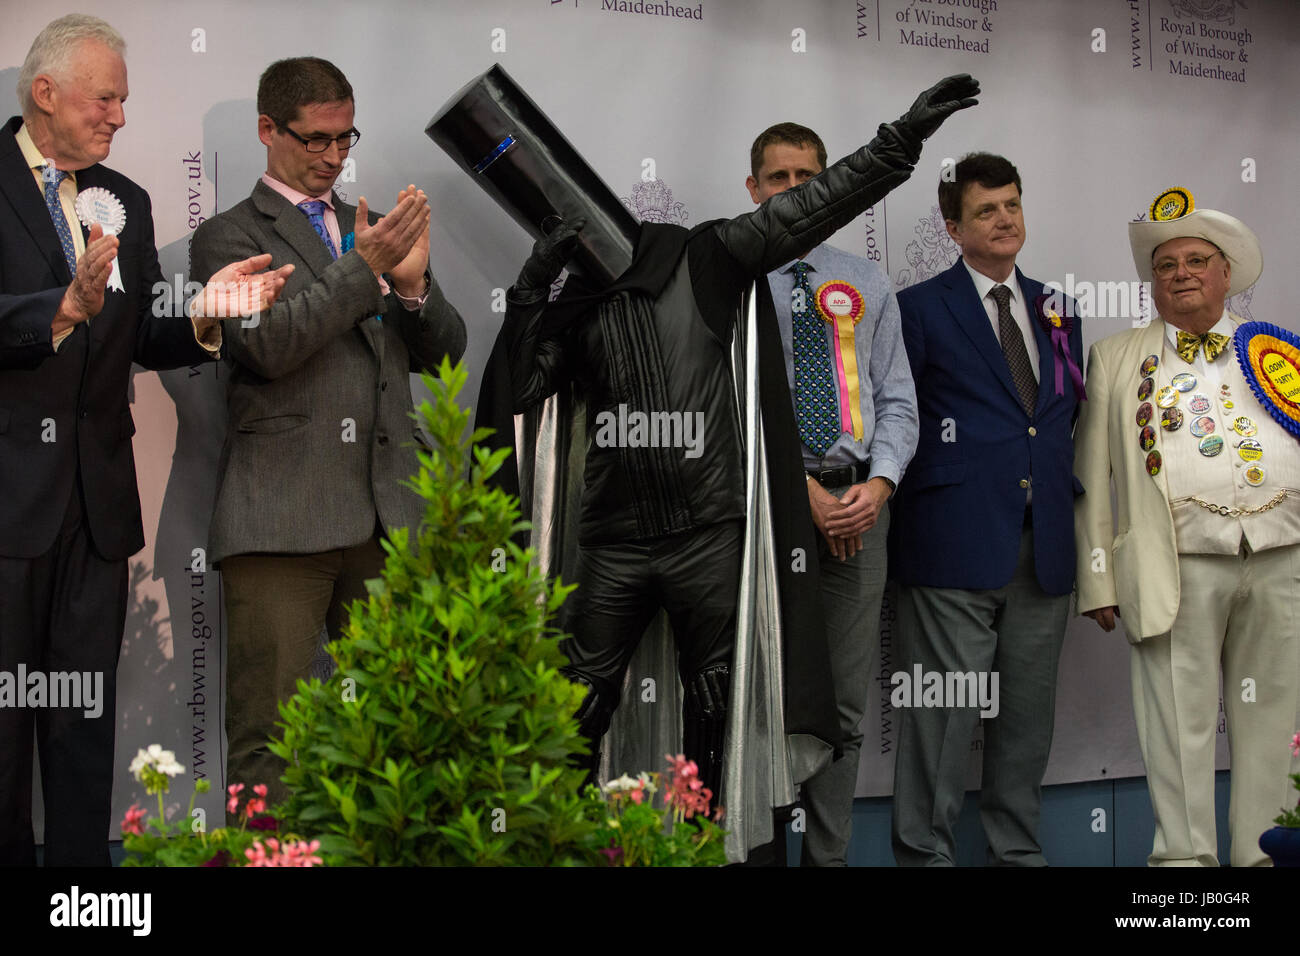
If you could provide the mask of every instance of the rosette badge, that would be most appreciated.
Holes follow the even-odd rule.
[[[841,432],[852,434],[857,441],[865,435],[861,411],[860,380],[854,337],[856,324],[862,319],[865,307],[863,296],[852,284],[841,280],[831,280],[819,286],[814,295],[816,309],[821,318],[832,325],[835,332],[834,341],[836,371],[839,387],[839,406],[841,410]]]
[[[1163,222],[1178,219],[1195,210],[1195,199],[1189,191],[1180,187],[1173,187],[1159,194],[1151,205],[1149,219],[1156,222]]]
[[[126,221],[125,209],[121,201],[110,191],[102,187],[90,187],[78,193],[74,207],[80,221],[88,230],[94,223],[99,223],[105,235],[120,235]],[[123,292],[124,288],[117,258],[115,257],[112,264],[112,269],[107,288],[116,291]]]
[[[1289,331],[1264,322],[1248,322],[1238,327],[1234,337],[1235,352],[1242,371],[1254,395],[1273,418],[1300,440],[1300,337]]]

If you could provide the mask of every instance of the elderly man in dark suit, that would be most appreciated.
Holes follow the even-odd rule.
[[[956,861],[953,833],[962,802],[971,738],[977,720],[985,719],[981,813],[992,864],[1045,866],[1037,835],[1041,784],[1051,745],[1057,668],[1074,580],[1072,501],[1081,488],[1073,475],[1072,430],[1082,392],[1081,335],[1072,302],[1045,293],[1043,284],[1025,276],[1015,264],[1025,238],[1019,173],[1005,158],[980,152],[964,158],[938,188],[948,232],[961,249],[961,260],[945,272],[898,294],[903,334],[916,388],[920,422],[919,446],[896,495],[891,532],[897,547],[889,562],[901,585],[898,615],[901,655],[895,678],[912,682],[902,716],[895,772],[893,847],[899,865],[951,865]],[[918,672],[930,687],[937,678],[953,695],[941,701],[915,684]]]
[[[368,213],[364,196],[354,208],[331,191],[357,138],[351,85],[333,63],[310,57],[276,61],[261,75],[258,92],[258,135],[267,150],[267,170],[247,200],[200,225],[191,244],[194,279],[202,280],[219,263],[244,250],[267,250],[275,263],[298,266],[277,306],[261,322],[226,322],[227,351],[232,366],[228,389],[229,420],[209,544],[209,559],[222,570],[227,614],[228,780],[269,786],[272,801],[281,798],[283,763],[266,749],[278,717],[277,702],[293,693],[297,679],[306,677],[323,625],[334,638],[352,599],[365,596],[364,581],[383,570],[381,539],[390,527],[416,527],[422,517],[422,500],[399,483],[419,468],[412,442],[410,374],[464,354],[466,326],[428,273],[428,202],[422,190],[403,189],[394,210],[381,219]]]
[[[161,283],[149,197],[139,186],[103,165],[115,133],[123,124],[127,83],[122,36],[101,19],[73,14],[52,22],[35,40],[19,75],[23,114],[0,128],[0,462],[0,678],[13,690],[16,675],[53,674],[90,676],[102,689],[93,707],[69,707],[54,699],[16,701],[0,695],[0,865],[35,863],[31,817],[33,724],[39,746],[46,817],[46,865],[107,865],[115,722],[115,675],[127,610],[127,559],[145,544],[131,443],[134,427],[127,401],[131,364],[162,370],[211,360],[221,347],[221,332],[210,312],[226,282],[242,285],[251,312],[271,303],[292,267],[262,277],[251,274],[270,260],[265,255],[221,269],[189,308],[191,319],[154,314],[154,283]]]

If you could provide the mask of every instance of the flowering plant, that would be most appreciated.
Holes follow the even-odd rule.
[[[1284,808],[1282,814],[1275,818],[1273,822],[1283,827],[1292,828],[1300,828],[1300,801],[1296,806],[1291,808]],[[1300,732],[1296,732],[1291,741],[1290,745],[1293,756],[1300,756]],[[1300,793],[1300,773],[1293,773],[1289,775],[1295,789]]]
[[[227,813],[240,817],[240,826],[207,831],[203,811],[194,812],[195,795],[211,791],[209,780],[198,780],[184,815],[169,823],[162,796],[169,792],[170,778],[185,771],[172,753],[155,744],[139,751],[129,768],[136,780],[144,784],[147,792],[158,796],[158,817],[151,821],[146,810],[134,804],[127,810],[120,827],[128,856],[124,866],[308,866],[321,864],[318,841],[307,842],[291,835],[268,839],[262,834],[279,829],[277,819],[266,807],[266,785],[255,785],[240,814],[240,805],[244,784],[233,784],[228,789]]]
[[[591,845],[604,863],[610,866],[717,866],[725,863],[724,832],[716,823],[722,819],[722,809],[718,806],[710,820],[708,810],[713,794],[698,777],[698,766],[681,755],[668,755],[667,784],[663,787],[660,807],[655,806],[663,775],[643,772],[635,778],[625,775],[598,788],[589,786],[587,794],[592,801],[600,804],[601,825],[591,839]]]

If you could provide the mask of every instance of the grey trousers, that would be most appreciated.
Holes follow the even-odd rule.
[[[1019,562],[1012,580],[1002,588],[987,590],[901,587],[898,612],[899,666],[911,674],[918,663],[924,672],[998,674],[998,715],[985,720],[980,810],[991,863],[999,865],[1046,866],[1037,838],[1043,779],[1051,746],[1058,663],[1071,597],[1044,594],[1034,572],[1032,531],[1027,527],[1022,534]],[[961,810],[973,730],[980,719],[980,707],[911,706],[902,709],[895,769],[892,838],[895,857],[900,866],[955,865],[954,828]]]
[[[886,543],[889,525],[888,504],[883,505],[876,524],[862,536],[862,548],[852,557],[842,561],[834,558],[819,534],[819,563],[820,589],[843,751],[842,756],[801,785],[802,802],[807,815],[801,855],[801,866],[844,866],[852,828],[852,808],[863,737],[859,727],[867,705],[869,685],[879,645],[879,622],[886,575]],[[839,498],[848,488],[828,489]]]

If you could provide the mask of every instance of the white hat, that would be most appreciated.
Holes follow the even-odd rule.
[[[1228,297],[1251,287],[1258,279],[1262,271],[1262,254],[1258,238],[1243,222],[1222,212],[1206,209],[1196,210],[1193,196],[1185,189],[1174,187],[1162,192],[1151,205],[1149,219],[1129,222],[1129,239],[1136,269],[1141,279],[1148,282],[1153,280],[1152,258],[1155,250],[1162,244],[1175,238],[1192,237],[1204,239],[1219,248],[1232,265]]]

